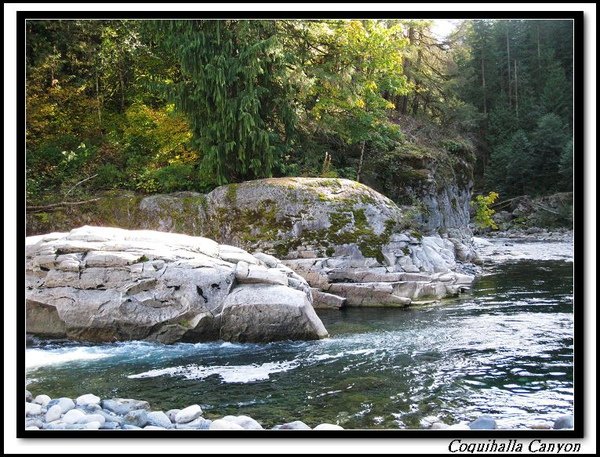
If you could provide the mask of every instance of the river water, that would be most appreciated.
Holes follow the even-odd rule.
[[[500,428],[521,428],[533,422],[554,420],[557,416],[573,413],[573,298],[572,243],[522,243],[493,240],[499,249],[509,250],[511,246],[534,255],[507,255],[502,262],[488,266],[469,295],[439,304],[403,309],[357,309],[322,311],[318,312],[332,337],[321,341],[254,344],[209,343],[164,345],[139,342],[93,345],[40,341],[26,350],[27,386],[34,394],[74,397],[91,392],[103,398],[123,397],[148,400],[153,410],[179,408],[198,402],[208,418],[247,414],[267,427],[299,419],[311,426],[324,422],[337,423],[346,428],[418,428],[426,417],[435,416],[447,423],[472,420],[482,414],[493,414]],[[548,260],[548,252],[559,253]]]

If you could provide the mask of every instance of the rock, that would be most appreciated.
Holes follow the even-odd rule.
[[[342,426],[327,423],[323,423],[318,425],[312,430],[344,430]]]
[[[119,428],[120,424],[117,422],[109,421],[111,422],[106,421],[108,422],[104,422],[100,427],[100,429],[103,429],[114,430]]]
[[[101,424],[99,425],[103,425],[106,421],[106,419],[103,415],[99,414],[88,414],[80,420],[79,423],[84,423],[97,422]]]
[[[265,342],[279,340],[317,339],[329,336],[321,321],[316,314],[306,293],[279,285],[248,284],[236,287],[227,297],[224,302],[221,320],[221,337],[227,341],[252,342]]]
[[[101,398],[92,394],[86,394],[81,396],[80,396],[75,400],[76,405],[81,406],[92,405],[96,405],[100,404]]]
[[[574,427],[574,417],[571,415],[564,415],[556,419],[553,425],[553,429],[573,429]]]
[[[37,396],[33,399],[33,403],[34,403],[38,404],[42,406],[46,406],[51,400],[51,397],[42,394]]]
[[[97,413],[105,418],[106,422],[115,422],[118,424],[122,424],[124,419],[120,416],[113,414],[108,411],[100,410],[98,410]]]
[[[36,426],[26,426],[25,429],[28,430],[40,430],[40,427]]]
[[[172,409],[170,410],[169,410],[165,413],[169,419],[172,423],[176,423],[176,414],[182,410],[178,409]]]
[[[121,427],[125,430],[142,430],[142,427],[137,426],[129,424],[125,424]]]
[[[200,406],[195,404],[180,410],[175,416],[175,422],[179,424],[186,423],[190,422],[196,419],[202,415],[202,410]]]
[[[209,427],[209,430],[243,430],[245,429],[241,426],[233,422],[228,421],[223,419],[218,419],[214,421],[213,420]]]
[[[431,423],[430,429],[435,430],[449,429],[450,427],[450,426],[444,423],[440,422],[436,422],[432,424]]]
[[[248,416],[243,415],[237,416],[233,416],[229,415],[222,418],[224,420],[235,423],[235,424],[240,425],[243,429],[250,430],[262,430],[263,428],[257,421],[252,418]]]
[[[62,417],[62,421],[67,424],[70,424],[83,423],[86,415],[82,411],[75,409],[71,409]]]
[[[96,421],[90,421],[92,422],[83,423],[83,429],[90,430],[96,430],[100,429],[102,425],[100,422]]]
[[[175,425],[176,429],[191,429],[204,430],[208,430],[212,421],[201,417],[189,422]]]
[[[30,391],[26,390],[25,391],[25,398],[26,402],[31,402],[33,399],[33,397]]]
[[[118,415],[123,416],[130,412],[130,411],[143,409],[148,411],[150,407],[148,402],[139,400],[132,399],[128,399],[116,398],[117,399],[102,400],[101,405],[104,409],[114,413]]]
[[[279,430],[310,430],[312,429],[308,425],[301,421],[292,421],[294,422],[286,423],[282,424],[279,428]]]
[[[488,415],[483,415],[468,424],[470,429],[480,429],[489,430],[497,428],[496,422],[494,418]]]
[[[210,239],[179,234],[85,226],[66,233],[28,240],[26,250],[26,308],[28,333],[90,341],[146,340],[170,343],[181,340],[198,341],[226,339],[229,334],[238,342],[241,338],[251,342],[252,335],[259,335],[261,342],[282,339],[281,330],[287,331],[286,339],[318,339],[327,335],[321,322],[312,309],[312,301],[306,281],[278,262],[272,269],[242,249],[218,244]],[[251,286],[260,287],[262,304],[255,298],[252,304],[264,307],[251,316],[252,324],[228,317],[236,304],[236,296]],[[281,291],[289,295],[304,294],[301,320],[288,319],[281,328],[271,327],[273,315],[289,315],[290,304],[278,302]],[[78,267],[64,268],[65,261]],[[225,332],[221,325],[226,321],[229,325]],[[85,397],[84,401],[98,401],[93,397]],[[293,300],[292,309],[300,308]],[[231,328],[233,322],[241,327]]]
[[[374,307],[388,306],[403,307],[411,304],[411,299],[407,297],[401,296],[395,293],[394,286],[390,283],[373,282],[371,283],[338,283],[332,284],[327,291],[348,298],[346,303],[348,307]]]
[[[26,402],[25,407],[25,412],[26,416],[33,416],[38,415],[42,413],[42,406],[34,403],[30,403]]]
[[[76,406],[72,399],[64,397],[61,398],[52,400],[47,405],[48,409],[49,408],[55,405],[59,405],[63,414],[72,409]]]
[[[140,409],[138,410],[134,410],[130,411],[125,415],[124,420],[125,424],[133,425],[141,428],[148,424],[148,411],[144,409]]]
[[[318,309],[340,309],[346,306],[347,299],[337,295],[323,292],[315,288],[311,288],[311,292],[313,301],[313,308]]]
[[[148,425],[142,428],[145,430],[164,430],[167,428],[158,426],[152,425]]]
[[[30,418],[26,419],[25,424],[26,427],[36,427],[40,429],[44,427],[44,423],[41,419],[36,417],[37,418]]]
[[[47,411],[45,417],[46,422],[51,422],[60,419],[60,418],[62,414],[62,410],[60,406],[58,405],[52,405]]]
[[[147,418],[149,426],[155,426],[163,428],[171,428],[172,426],[171,420],[169,418],[164,412],[160,411],[154,411],[147,414]]]

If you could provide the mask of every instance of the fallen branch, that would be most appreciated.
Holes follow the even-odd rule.
[[[50,211],[64,207],[84,205],[100,200],[100,198],[96,198],[84,201],[72,202],[61,202],[47,205],[39,206],[27,206],[26,209],[29,212]]]
[[[490,208],[494,208],[502,206],[515,200],[520,198],[525,197],[524,194],[523,196],[519,196],[496,203],[490,205]]]
[[[560,213],[545,207],[539,204],[535,203],[533,203],[533,205],[552,214],[556,215],[560,217],[564,217],[564,216],[560,214]]]
[[[65,197],[67,197],[72,190],[76,187],[81,184],[98,176],[98,174],[94,174],[94,175],[88,177],[78,182],[73,186],[66,192]]]

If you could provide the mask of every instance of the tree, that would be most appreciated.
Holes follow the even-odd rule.
[[[288,81],[286,63],[273,21],[204,20],[200,21],[166,21],[155,23],[162,47],[177,57],[181,72],[180,79],[165,87],[170,97],[188,118],[193,135],[193,143],[201,155],[201,168],[204,178],[221,184],[271,176],[289,143],[294,123],[294,110],[291,104],[291,86]]]

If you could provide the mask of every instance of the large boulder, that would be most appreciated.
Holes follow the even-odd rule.
[[[176,341],[201,341],[221,339],[240,341],[267,341],[287,339],[316,339],[326,337],[327,333],[312,307],[311,291],[305,280],[275,259],[269,261],[269,265],[239,248],[219,244],[209,239],[178,234],[85,226],[66,233],[55,233],[26,238],[26,312],[28,333],[93,341],[113,341],[139,339],[170,343]]]

